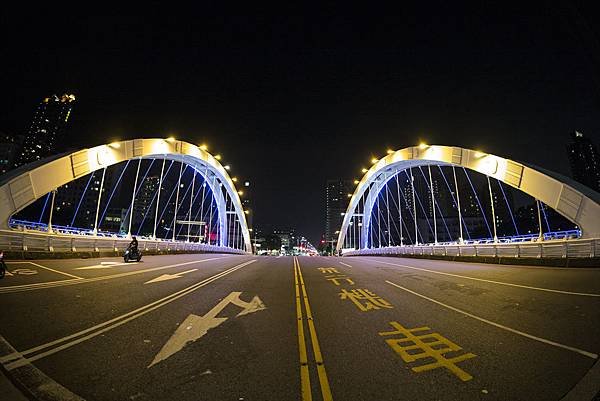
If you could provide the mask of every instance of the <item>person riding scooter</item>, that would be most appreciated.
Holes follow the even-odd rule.
[[[125,252],[124,257],[124,261],[127,262],[130,260],[136,260],[139,262],[141,258],[141,254],[139,251],[137,238],[133,237]]]
[[[132,240],[129,245],[129,249],[137,253],[138,249],[138,242],[135,236],[131,238],[133,239]]]

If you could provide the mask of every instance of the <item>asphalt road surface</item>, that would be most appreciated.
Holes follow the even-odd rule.
[[[379,257],[354,258],[229,256],[225,255],[181,255],[173,256],[147,256],[139,263],[123,264],[120,258],[8,262],[9,275],[0,281],[0,360],[4,374],[32,391],[53,393],[60,399],[113,400],[489,400],[560,400],[588,373],[600,355],[600,270],[504,266]]]

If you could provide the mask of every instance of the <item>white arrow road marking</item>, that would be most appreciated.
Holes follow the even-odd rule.
[[[203,316],[190,314],[178,328],[158,353],[148,368],[166,359],[179,351],[189,343],[194,342],[206,334],[211,329],[216,327],[225,322],[229,318],[220,318],[216,316],[231,303],[235,304],[243,309],[236,317],[266,309],[266,307],[259,297],[255,296],[250,302],[246,302],[240,299],[241,292],[231,292],[228,296],[221,301],[207,313]]]
[[[124,265],[134,265],[139,263],[137,262],[131,262],[127,263],[121,262],[122,263],[116,262],[101,262],[101,264],[94,265],[75,268],[77,270],[81,270],[100,269],[104,269],[111,268]]]
[[[164,274],[160,276],[146,282],[144,284],[154,283],[164,281],[170,280],[174,279],[179,278],[188,273],[198,270],[199,269],[190,269],[192,270],[187,270],[187,271],[174,274]]]
[[[8,276],[14,276],[10,271],[6,270],[5,271],[5,275]]]

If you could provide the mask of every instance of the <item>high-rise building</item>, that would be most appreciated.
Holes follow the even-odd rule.
[[[348,204],[349,198],[347,195],[353,192],[353,186],[352,181],[340,179],[332,179],[327,180],[326,189],[326,220],[325,235],[326,241],[333,241],[337,240],[338,234],[341,227]]]
[[[27,164],[52,155],[56,153],[56,145],[58,141],[63,133],[67,123],[75,100],[75,96],[71,94],[64,94],[60,96],[54,95],[42,100],[36,111],[32,122],[26,134],[22,149],[18,159],[17,158],[16,166]]]
[[[3,174],[11,170],[14,166],[22,146],[23,138],[22,136],[12,136],[2,132],[0,132],[0,174]]]
[[[252,202],[251,185],[249,181],[245,181],[240,189],[243,193],[243,196],[241,198],[242,207],[246,215],[246,220],[248,228],[253,229],[253,217]]]
[[[586,186],[596,191],[600,192],[600,155],[596,146],[589,138],[585,137],[582,133],[576,131],[571,134],[572,141],[567,146],[568,157],[570,162],[572,175],[575,180]]]

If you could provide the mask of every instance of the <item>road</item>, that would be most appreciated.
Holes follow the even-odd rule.
[[[0,281],[0,361],[6,375],[38,388],[31,391],[58,393],[57,399],[68,399],[74,395],[89,400],[560,400],[596,364],[600,350],[600,269],[572,269],[487,265],[413,259],[375,257],[349,258],[206,255],[147,256],[139,263],[124,264],[117,258],[7,262],[11,275]]]

